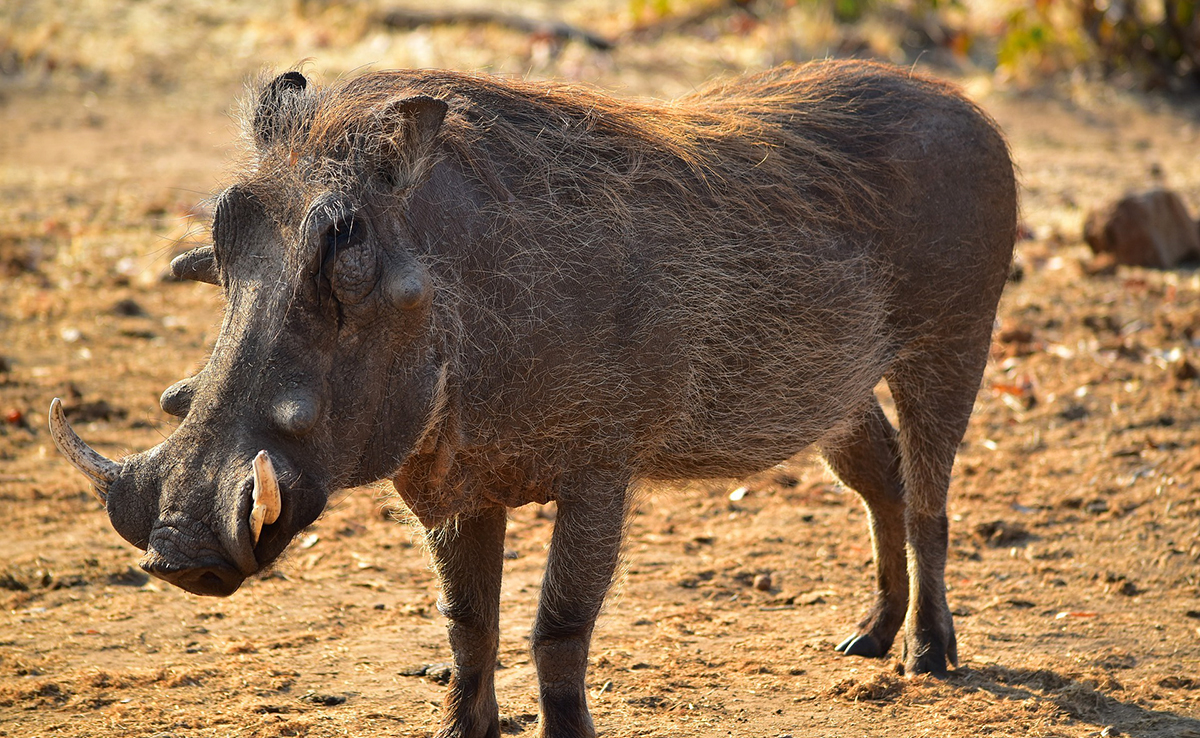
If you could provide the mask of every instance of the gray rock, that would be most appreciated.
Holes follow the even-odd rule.
[[[1129,195],[1090,212],[1084,224],[1084,239],[1096,254],[1112,254],[1120,264],[1168,269],[1190,258],[1200,258],[1200,232],[1179,195],[1169,190],[1154,190],[1145,193]]]

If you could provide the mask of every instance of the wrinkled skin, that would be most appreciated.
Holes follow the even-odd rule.
[[[843,121],[864,117],[842,142],[847,157],[888,159],[873,184],[892,208],[872,218],[836,215],[812,228],[803,245],[769,212],[723,207],[669,186],[635,190],[668,217],[700,222],[697,233],[646,230],[608,216],[601,197],[566,231],[515,217],[507,225],[495,214],[539,207],[539,181],[522,183],[511,160],[484,177],[458,156],[444,127],[449,86],[433,74],[371,78],[386,93],[363,125],[331,138],[331,153],[312,154],[307,81],[291,71],[264,88],[252,125],[256,164],[217,199],[211,247],[179,257],[172,267],[182,277],[220,284],[228,300],[220,335],[204,369],[165,391],[160,404],[183,422],[160,446],[100,469],[60,426],[60,448],[95,481],[116,531],[145,552],[144,569],[198,595],[228,595],[281,554],[293,537],[320,515],[332,490],[388,478],[428,532],[455,662],[439,738],[500,735],[494,688],[506,507],[556,499],[559,509],[531,643],[538,675],[542,736],[594,736],[584,686],[591,633],[616,567],[632,480],[742,475],[778,464],[812,444],[867,505],[877,566],[877,602],[838,651],[881,658],[901,633],[907,671],[943,673],[958,657],[944,586],[949,473],[979,384],[1015,234],[1015,183],[1004,141],[980,113],[945,88],[877,65],[832,64],[807,68],[835,101],[858,100]],[[254,535],[252,459],[265,450],[274,467],[282,500],[279,516]],[[778,281],[713,299],[726,276],[756,275],[766,265],[780,264]],[[871,392],[886,377],[895,396],[901,427],[894,429]],[[737,239],[780,239],[765,259]],[[593,248],[612,233],[625,233],[624,249]],[[720,368],[692,396],[697,367]],[[472,116],[469,104],[452,109],[458,133]],[[726,347],[730,357],[688,364],[689,350],[708,357]],[[707,273],[704,241],[725,262]],[[539,137],[542,123],[513,113]],[[672,300],[705,306],[682,314]],[[818,182],[796,197],[823,195]]]
[[[441,366],[428,325],[432,293],[427,273],[404,246],[406,237],[391,220],[377,216],[388,204],[332,192],[328,178],[297,166],[291,174],[304,190],[279,199],[276,184],[253,179],[229,188],[217,200],[213,225],[213,247],[184,255],[172,267],[181,276],[221,284],[227,299],[224,321],[211,356],[201,372],[170,387],[160,399],[164,410],[184,420],[165,443],[122,461],[120,475],[102,491],[115,530],[146,553],[140,565],[149,572],[199,595],[228,595],[281,554],[293,536],[320,516],[331,490],[373,481],[393,473],[402,463],[424,425]],[[261,451],[268,451],[284,492],[282,510],[257,538],[250,529],[251,461]],[[297,194],[307,207],[296,213]],[[439,119],[443,108],[435,105],[431,114]]]
[[[252,194],[234,186],[219,199],[214,224],[216,259],[229,302],[213,355],[200,373],[165,392],[164,408],[185,418],[169,440],[148,452],[125,459],[121,476],[108,490],[108,511],[115,527],[128,541],[148,550],[143,567],[198,594],[226,594],[279,555],[295,533],[315,520],[324,508],[329,490],[372,481],[393,471],[404,458],[389,456],[373,439],[379,432],[411,446],[423,420],[437,375],[436,356],[426,341],[413,340],[429,311],[426,303],[410,307],[401,321],[381,319],[395,308],[380,286],[379,254],[363,232],[339,254],[322,262],[322,248],[337,239],[323,211],[317,210],[291,238],[307,269],[287,280],[280,273],[278,254],[289,237],[273,226]],[[271,453],[285,492],[281,516],[253,546],[247,529],[250,500],[250,460],[262,449]],[[172,579],[175,569],[210,568],[199,578]],[[369,338],[364,333],[338,330],[347,323],[376,325]],[[393,353],[378,349],[393,342],[408,349]]]

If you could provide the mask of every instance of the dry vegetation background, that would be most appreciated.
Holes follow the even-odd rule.
[[[964,663],[946,681],[897,677],[894,662],[844,659],[832,651],[870,601],[870,552],[863,511],[817,464],[804,458],[747,481],[741,499],[729,499],[735,484],[707,483],[649,494],[632,526],[622,583],[597,631],[589,686],[598,727],[607,736],[1200,736],[1200,290],[1198,270],[1096,269],[1078,234],[1086,209],[1128,191],[1168,185],[1200,208],[1200,108],[1194,99],[1141,94],[1132,71],[1110,85],[1068,35],[1039,35],[1022,51],[1011,46],[1055,7],[1051,2],[877,3],[850,25],[835,20],[836,2],[761,2],[747,12],[695,2],[488,2],[489,10],[564,21],[617,41],[613,50],[491,24],[383,25],[381,2],[69,0],[4,3],[0,14],[0,736],[426,736],[434,726],[448,654],[432,576],[416,532],[379,514],[376,489],[342,494],[278,569],[227,600],[200,599],[147,579],[75,472],[54,453],[43,418],[51,396],[62,396],[80,433],[112,457],[157,443],[176,423],[156,406],[160,391],[198,366],[215,334],[221,303],[213,287],[162,280],[168,258],[205,235],[209,196],[219,189],[235,135],[233,101],[254,74],[306,61],[307,72],[328,80],[369,67],[436,66],[588,81],[623,95],[675,96],[714,76],[828,55],[870,55],[952,77],[994,114],[1008,133],[1021,171],[1024,230],[990,365],[955,471],[948,580]],[[514,510],[509,534],[498,685],[506,734],[533,734],[535,680],[526,643],[553,514],[551,507]]]

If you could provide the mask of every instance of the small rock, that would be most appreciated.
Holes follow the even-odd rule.
[[[526,726],[533,724],[537,722],[537,715],[530,713],[521,713],[514,715],[504,715],[500,716],[500,729],[502,733],[509,734],[519,734],[523,732]]]
[[[310,692],[300,697],[300,701],[323,706],[333,706],[340,705],[346,702],[346,696]]]
[[[753,581],[753,588],[759,591],[768,592],[773,588],[772,578],[770,573],[761,573],[756,575]]]
[[[1188,677],[1180,676],[1170,676],[1160,680],[1157,684],[1161,687],[1169,689],[1176,689],[1191,690],[1200,688],[1200,681],[1195,680]]]
[[[1029,343],[1033,341],[1034,337],[1032,330],[1026,326],[1020,325],[1010,325],[1002,328],[996,338],[1002,343]]]
[[[1134,582],[1126,580],[1117,591],[1124,596],[1136,596],[1142,592]]]
[[[1109,253],[1114,255],[1120,264],[1169,269],[1190,258],[1200,257],[1200,233],[1178,194],[1162,189],[1128,196],[1088,213],[1084,228],[1084,239],[1096,254]]]
[[[1121,735],[1121,733],[1118,729],[1113,726],[1107,726],[1101,730],[1099,735],[1103,738],[1115,737]]]
[[[1024,542],[1032,537],[1023,524],[1016,522],[1010,522],[1002,520],[996,520],[975,525],[975,534],[991,547],[1003,547]]]
[[[1200,373],[1195,366],[1184,357],[1180,357],[1170,365],[1170,369],[1172,376],[1177,382],[1182,383],[1197,379],[1200,375]]]
[[[129,317],[137,317],[145,315],[145,311],[137,301],[127,298],[118,301],[113,305],[112,310],[113,314]]]
[[[832,596],[834,592],[826,590],[802,593],[797,595],[793,598],[793,603],[798,605],[807,606],[823,604],[826,602],[826,597]]]
[[[1058,413],[1059,417],[1065,420],[1072,421],[1082,420],[1088,417],[1090,414],[1087,408],[1081,405],[1073,403]]]
[[[424,677],[437,684],[444,685],[449,683],[453,674],[453,667],[449,664],[435,664],[429,666],[425,672]]]
[[[436,663],[402,669],[398,673],[403,676],[423,677],[439,684],[448,684],[453,673],[453,666],[449,663]]]
[[[9,571],[0,572],[0,589],[15,591],[26,591],[29,589],[27,584],[17,578]]]

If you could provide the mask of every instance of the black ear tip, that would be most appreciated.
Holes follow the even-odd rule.
[[[260,144],[265,144],[278,136],[284,124],[282,113],[287,101],[294,95],[303,91],[307,87],[308,81],[299,71],[288,71],[276,77],[262,91],[259,98],[259,105],[254,118],[253,127],[256,138]]]
[[[290,90],[304,90],[307,86],[307,80],[304,75],[297,71],[290,71],[280,75],[273,80],[270,85],[272,90],[278,92]]]

